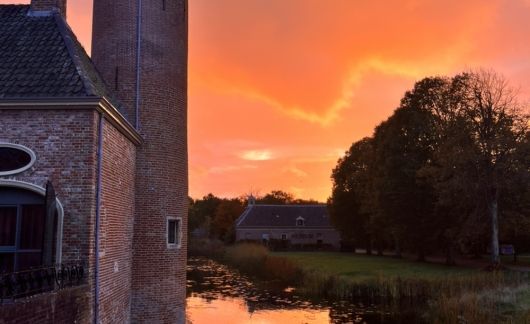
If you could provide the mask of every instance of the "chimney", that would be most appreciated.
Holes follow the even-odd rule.
[[[37,16],[44,16],[49,15],[55,12],[59,13],[66,19],[66,0],[31,0],[31,14]]]

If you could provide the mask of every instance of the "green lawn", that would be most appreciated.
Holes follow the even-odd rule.
[[[530,292],[529,290],[525,290],[527,291],[522,292],[517,296],[519,300],[519,304],[527,310],[530,310]]]
[[[514,265],[523,266],[530,266],[530,255],[526,254],[522,255],[518,255],[517,258],[517,263]],[[501,261],[502,259],[503,264],[511,265],[514,264],[513,261],[513,256],[503,256],[505,255],[501,256]]]
[[[341,253],[327,252],[278,252],[272,254],[292,259],[303,267],[317,270],[331,274],[335,274],[349,277],[355,280],[362,280],[376,278],[380,276],[387,278],[393,277],[410,278],[420,278],[425,279],[438,278],[453,275],[471,274],[474,270],[460,267],[451,267],[437,264],[423,263],[387,257],[371,256]]]

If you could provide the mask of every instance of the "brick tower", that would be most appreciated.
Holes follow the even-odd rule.
[[[92,59],[108,85],[113,89],[124,106],[124,114],[131,124],[135,126],[142,136],[144,141],[137,151],[136,166],[136,200],[134,220],[131,319],[132,323],[182,323],[185,319],[184,312],[186,282],[187,208],[188,181],[187,176],[187,0],[94,0],[93,40]]]

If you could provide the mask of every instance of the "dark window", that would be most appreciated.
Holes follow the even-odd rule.
[[[46,210],[43,197],[33,193],[18,189],[0,188],[0,272],[6,272],[21,271],[33,267],[40,267],[43,263],[44,242],[46,218]],[[54,250],[54,246],[47,246],[47,250],[51,256]],[[56,233],[50,233],[52,242],[55,242],[54,238]],[[53,262],[52,258],[49,262]]]
[[[0,266],[0,271],[7,271],[7,272],[24,270],[33,267],[40,266],[42,263],[43,244],[44,232],[45,210],[44,205],[19,205],[15,207],[7,206],[0,206],[0,251],[1,255]]]
[[[295,225],[300,226],[304,226],[304,220],[302,219],[297,219],[297,224]]]
[[[5,272],[12,272],[14,268],[14,253],[0,253],[0,273]]]
[[[3,172],[15,170],[22,168],[27,165],[31,162],[31,155],[28,153],[20,149],[9,147],[0,147],[0,172]]]
[[[287,240],[287,234],[282,234],[281,237],[282,240]]]
[[[0,207],[0,246],[15,246],[16,229],[17,213],[17,207]]]
[[[168,219],[168,227],[167,225],[168,231],[168,244],[175,245],[179,245],[180,243],[180,223],[181,223],[180,219]]]
[[[42,247],[45,223],[44,224],[45,216],[44,205],[25,205],[22,210],[20,238],[20,249],[39,249]]]

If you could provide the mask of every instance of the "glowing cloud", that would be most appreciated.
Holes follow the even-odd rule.
[[[268,150],[252,150],[248,151],[242,152],[239,155],[242,159],[252,161],[265,161],[270,160],[274,157],[273,156],[272,152]]]

